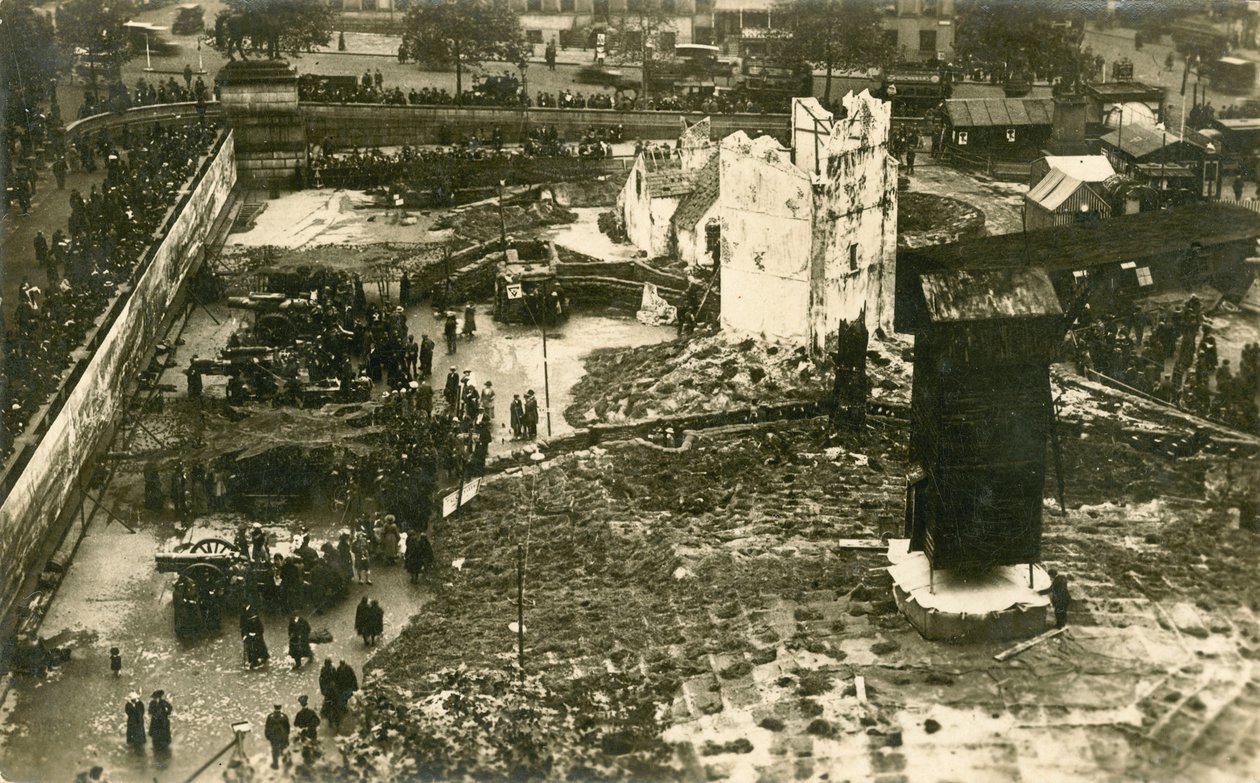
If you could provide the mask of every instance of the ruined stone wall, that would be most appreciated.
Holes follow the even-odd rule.
[[[894,305],[897,207],[897,160],[887,151],[892,106],[865,93],[844,97],[849,116],[836,122],[823,153],[824,180],[814,191],[813,247],[811,254],[810,344],[815,353],[826,350],[841,321],[853,321],[865,310],[867,326],[872,332],[879,327],[891,333]]]
[[[43,568],[38,559],[61,532],[56,524],[71,498],[78,496],[83,471],[112,431],[129,398],[131,384],[139,374],[144,355],[158,335],[163,322],[189,272],[202,255],[204,244],[237,179],[233,137],[228,135],[174,213],[162,240],[150,250],[136,283],[116,317],[24,469],[10,489],[0,509],[0,612],[6,616],[15,606],[22,584],[31,571]]]
[[[752,140],[739,132],[723,140],[719,152],[720,191],[717,214],[721,229],[721,322],[724,329],[767,335],[770,339],[804,340],[808,334],[811,206],[809,177],[792,165],[783,152],[767,138]]]
[[[617,200],[617,208],[621,211],[627,235],[632,244],[654,257],[663,255],[669,250],[670,220],[678,204],[678,198],[653,198],[649,185],[645,160],[642,154],[636,161]]]

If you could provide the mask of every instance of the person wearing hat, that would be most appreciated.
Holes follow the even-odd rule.
[[[526,438],[536,438],[539,415],[537,399],[532,389],[527,391],[524,403],[524,425]]]
[[[435,343],[427,334],[423,334],[419,349],[419,370],[420,374],[426,377],[432,375],[433,354]]]
[[[460,389],[460,376],[456,367],[452,365],[446,379],[444,390],[444,398],[448,407],[454,407],[459,397]]]
[[[457,351],[457,337],[458,325],[455,313],[447,310],[444,326],[444,335],[447,345],[447,355],[454,355]]]
[[[282,711],[282,705],[276,703],[273,710],[266,719],[264,729],[264,735],[270,744],[272,757],[271,768],[278,769],[280,756],[285,753],[289,745],[290,727],[290,721],[287,715]],[[288,759],[286,754],[284,763],[288,766]]]
[[[474,337],[477,327],[476,322],[475,307],[471,302],[466,304],[464,311],[464,316],[463,333],[465,337],[470,339]]]
[[[268,558],[267,536],[260,523],[255,522],[252,526],[250,534],[251,546],[251,559],[258,562],[266,562]]]
[[[433,405],[433,390],[426,378],[422,378],[416,389],[415,398],[415,404],[418,410],[423,410],[427,415],[432,415]]]
[[[414,335],[409,335],[407,343],[405,347],[406,362],[409,376],[413,378],[417,376],[420,346],[416,341]]]
[[[152,694],[148,707],[150,720],[149,735],[152,740],[154,751],[160,753],[169,749],[172,740],[171,736],[170,715],[172,711],[172,706],[166,698],[163,690],[156,690]]]
[[[146,741],[145,727],[144,723],[145,707],[138,692],[133,691],[129,694],[124,707],[127,719],[126,742],[137,752],[142,752]]]
[[[298,700],[300,708],[293,718],[293,727],[297,729],[301,740],[312,743],[317,742],[317,733],[320,719],[316,711],[308,707],[308,695],[299,695]]]
[[[514,394],[510,406],[510,425],[514,439],[522,437],[524,430],[524,405],[519,394]]]
[[[495,418],[494,411],[495,393],[492,387],[491,381],[487,380],[484,384],[480,399],[481,410],[486,419],[487,423],[492,426]]]

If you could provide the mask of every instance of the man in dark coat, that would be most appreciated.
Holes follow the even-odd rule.
[[[364,639],[364,645],[368,645],[370,621],[369,619],[370,611],[369,600],[365,595],[356,608],[354,622],[355,633]]]
[[[435,344],[426,333],[422,337],[419,349],[419,374],[426,377],[432,375],[432,364]]]
[[[326,658],[320,672],[318,681],[322,698],[321,715],[329,722],[331,729],[335,733],[340,722],[341,712],[338,706],[337,691],[337,672],[330,658]]]
[[[1068,609],[1070,602],[1067,577],[1052,568],[1048,573],[1051,578],[1050,599],[1055,612],[1056,628],[1062,628],[1066,626]]]
[[[457,353],[457,341],[458,323],[455,313],[451,312],[447,314],[444,325],[444,336],[446,340],[448,355]]]
[[[384,610],[374,598],[369,604],[366,622],[367,637],[366,641],[371,645],[375,645],[379,641],[379,636],[383,633],[384,617]]]
[[[458,400],[461,386],[460,380],[460,376],[456,367],[452,366],[446,378],[444,390],[444,398],[448,406],[453,408]]]
[[[317,733],[320,720],[318,714],[308,706],[308,698],[305,694],[298,697],[300,708],[293,718],[293,727],[297,729],[301,740],[314,743],[317,739]]]
[[[346,711],[349,700],[359,688],[358,680],[353,668],[343,660],[338,665],[336,672],[336,683],[338,704],[342,714]]]
[[[313,663],[313,653],[310,642],[311,628],[309,622],[295,613],[290,621],[288,628],[289,640],[289,655],[294,661],[294,670],[301,668],[303,658],[309,658]]]
[[[158,690],[153,692],[148,708],[150,718],[149,735],[152,740],[154,750],[159,753],[168,749],[171,743],[171,735],[170,716],[172,709],[170,702],[165,699],[164,690]]]
[[[277,704],[265,720],[264,735],[270,744],[272,759],[271,765],[273,769],[279,768],[279,760],[288,748],[290,731],[290,721],[288,717],[282,710],[282,706]],[[287,767],[288,760],[286,755],[285,762]]]
[[[125,711],[127,718],[126,740],[128,745],[138,752],[142,752],[146,739],[144,721],[145,707],[138,693],[131,692],[125,705]]]
[[[510,424],[513,435],[513,438],[520,438],[524,432],[524,405],[519,394],[514,394],[512,402],[510,404]]]
[[[433,551],[426,534],[408,534],[405,556],[405,567],[411,578],[410,582],[415,583],[421,574],[429,569],[433,561]]]
[[[532,389],[527,392],[524,403],[524,422],[525,434],[527,438],[536,438],[539,415],[537,399]]]

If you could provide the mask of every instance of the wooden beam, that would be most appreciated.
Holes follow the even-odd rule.
[[[1004,661],[1009,659],[1044,641],[1059,635],[1065,631],[1066,627],[1061,628],[1055,628],[1045,632],[1037,636],[1020,643],[1009,649],[994,655],[993,658],[998,661]]]
[[[887,551],[888,544],[878,539],[838,539],[835,548],[841,550],[876,551]]]
[[[860,675],[856,675],[854,681],[856,696],[859,702],[863,704],[867,703],[868,699],[867,694],[864,676]]]

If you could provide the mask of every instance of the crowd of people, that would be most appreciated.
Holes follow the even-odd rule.
[[[1230,360],[1220,358],[1212,327],[1203,314],[1201,300],[1192,295],[1184,304],[1171,312],[1154,317],[1137,307],[1122,317],[1080,321],[1075,331],[1077,370],[1084,374],[1091,370],[1134,389],[1187,410],[1247,432],[1260,432],[1260,415],[1256,401],[1260,391],[1260,344],[1244,345],[1238,367],[1231,367]]]
[[[68,197],[71,209],[66,230],[57,229],[50,238],[37,233],[31,252],[46,276],[43,285],[24,277],[12,308],[6,344],[6,384],[0,391],[5,444],[12,444],[36,409],[56,387],[75,350],[120,284],[129,278],[144,255],[166,213],[219,134],[216,127],[206,124],[165,127],[159,125],[116,142],[105,132],[92,141],[79,141],[91,160],[101,159],[105,170],[104,181],[83,194],[73,189]],[[39,179],[35,166],[16,166],[9,171],[31,188],[21,199],[28,200]],[[65,158],[54,155],[52,167],[59,188],[64,187]]]
[[[632,91],[593,91],[588,94],[566,88],[556,92],[538,91],[531,97],[519,79],[507,73],[475,78],[472,86],[455,94],[444,88],[413,87],[405,91],[400,86],[386,87],[378,69],[375,73],[365,72],[361,80],[354,84],[326,79],[310,79],[299,83],[299,100],[324,103],[435,106],[495,106],[509,108],[547,108],[577,110],[705,112],[711,114],[756,113],[782,113],[787,111],[787,99],[761,97],[748,91],[715,91],[710,94],[673,94],[665,92],[641,98]]]
[[[200,75],[195,75],[190,65],[186,64],[182,74],[182,84],[172,75],[166,81],[139,79],[132,91],[121,81],[104,82],[99,88],[91,84],[86,90],[78,113],[79,119],[105,112],[121,112],[133,107],[172,103],[197,103],[199,111],[204,112],[206,103],[213,98],[212,92]]]

